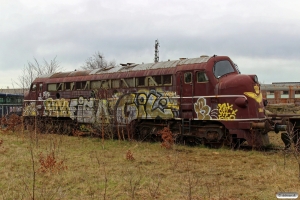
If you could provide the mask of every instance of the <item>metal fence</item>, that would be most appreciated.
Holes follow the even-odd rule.
[[[0,117],[3,117],[7,115],[13,114],[22,115],[23,105],[22,103],[18,104],[0,104]]]

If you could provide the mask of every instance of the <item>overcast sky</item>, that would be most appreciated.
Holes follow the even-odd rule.
[[[17,87],[14,83],[18,80],[24,67],[35,58],[41,63],[45,60],[49,61],[55,58],[65,71],[80,69],[88,57],[92,56],[96,52],[102,52],[108,61],[115,60],[117,64],[130,62],[137,63],[151,63],[154,59],[154,49],[155,39],[159,40],[160,46],[159,51],[160,61],[175,60],[181,57],[192,58],[204,55],[227,55],[237,64],[243,74],[257,74],[260,82],[265,83],[280,82],[300,82],[300,1],[296,0],[281,1],[277,0],[251,0],[247,1],[237,0],[128,0],[53,0],[49,1],[27,0],[0,0],[0,70],[0,88]]]

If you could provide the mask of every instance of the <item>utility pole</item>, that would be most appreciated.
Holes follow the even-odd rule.
[[[155,40],[155,56],[154,61],[155,63],[159,62],[159,49],[158,51],[159,44],[158,40],[159,39]]]

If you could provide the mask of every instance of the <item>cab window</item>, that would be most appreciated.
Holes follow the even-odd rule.
[[[67,82],[64,84],[65,90],[72,90],[74,83],[72,82]]]
[[[233,67],[229,61],[227,60],[222,60],[224,61],[220,61],[216,62],[213,68],[213,72],[216,78],[218,78],[226,74],[228,74],[236,71],[234,69]]]
[[[57,84],[55,83],[50,83],[52,84],[47,84],[47,90],[50,91],[55,91],[58,89],[56,88]]]
[[[184,75],[184,82],[187,83],[191,83],[192,81],[192,73],[190,72],[186,72]]]
[[[37,86],[35,85],[37,84],[32,84],[31,89],[31,91],[36,91]]]
[[[136,86],[145,86],[145,77],[139,77],[137,78],[136,79]]]
[[[39,91],[41,92],[42,91],[43,85],[41,82],[39,85]]]
[[[205,72],[197,72],[197,82],[199,83],[203,82],[207,82],[208,80],[208,78]]]
[[[172,85],[172,75],[164,75],[163,78],[163,84],[166,85]]]

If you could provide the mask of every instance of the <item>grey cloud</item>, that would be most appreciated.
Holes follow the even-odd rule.
[[[248,57],[243,61],[252,63],[256,59],[271,59],[294,60],[293,67],[300,63],[300,51],[298,45],[300,41],[300,32],[299,17],[294,8],[283,5],[284,10],[275,3],[264,4],[260,1],[255,1],[251,4],[232,0],[217,2],[198,1],[194,0],[189,3],[179,0],[175,0],[172,4],[160,1],[99,1],[95,1],[58,2],[48,3],[42,7],[34,4],[25,7],[20,4],[14,10],[12,5],[6,7],[5,21],[0,18],[2,26],[0,34],[0,67],[3,72],[8,66],[13,69],[20,69],[35,57],[39,60],[49,60],[57,56],[57,61],[73,68],[78,68],[84,63],[86,59],[97,51],[102,52],[108,60],[116,59],[117,63],[130,62],[152,62],[154,57],[154,40],[159,38],[160,46],[160,60],[177,59],[181,57],[197,57],[201,55],[227,55],[234,58]],[[251,66],[242,62],[242,66]],[[277,14],[276,9],[282,11]]]

